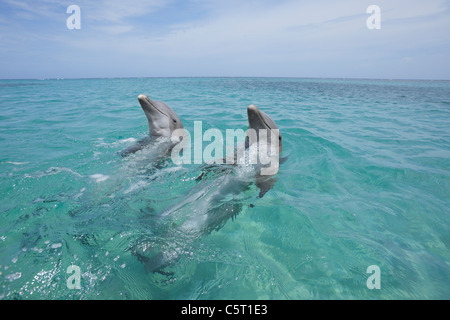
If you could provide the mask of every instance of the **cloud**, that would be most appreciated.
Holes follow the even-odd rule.
[[[79,64],[78,71],[100,76],[108,69],[107,76],[122,75],[199,75],[352,76],[362,75],[368,77],[375,70],[383,68],[386,73],[396,73],[395,62],[405,64],[403,58],[408,56],[408,66],[413,70],[423,70],[417,66],[423,62],[428,51],[437,50],[436,56],[443,56],[450,48],[446,30],[450,29],[448,2],[443,0],[395,0],[362,0],[331,1],[265,0],[242,1],[232,0],[137,0],[131,1],[107,0],[49,0],[31,1],[3,0],[0,9],[0,39],[2,46],[0,58],[4,61],[17,59],[13,52],[26,52],[38,56],[55,70],[68,61]],[[81,7],[82,30],[70,31],[65,27],[66,9],[72,3]],[[367,30],[367,7],[375,3],[381,7],[382,30]],[[450,71],[430,64],[430,68],[446,72]],[[32,22],[39,19],[39,24]]]
[[[120,23],[126,18],[135,16],[144,15],[168,4],[172,0],[133,0],[129,1],[111,0],[102,0],[98,1],[86,0],[42,0],[36,1],[14,0],[3,0],[3,2],[11,8],[14,14],[20,14],[27,13],[31,17],[45,17],[54,18],[56,14],[60,14],[62,8],[64,9],[71,5],[75,4],[89,13],[91,19],[95,19],[103,21],[114,22]]]
[[[163,53],[165,57],[192,61],[196,59],[215,59],[220,63],[241,63],[282,59],[288,63],[294,61],[332,54],[331,51],[348,46],[348,48],[358,45],[356,41],[365,41],[362,34],[367,31],[365,21],[366,17],[365,8],[356,1],[346,2],[346,5],[332,4],[325,6],[323,1],[309,3],[294,1],[271,3],[267,6],[252,6],[245,2],[236,3],[232,10],[228,9],[224,11],[217,10],[200,20],[187,21],[183,24],[175,25],[162,34],[155,36],[148,36],[142,35],[132,46],[137,52],[149,52],[152,47]],[[158,51],[153,54],[158,58]]]
[[[379,1],[382,12],[382,21],[383,29],[377,33],[366,28],[367,6],[359,0],[350,0],[343,2],[335,2],[320,0],[315,2],[283,1],[233,1],[225,3],[221,1],[196,1],[197,5],[204,6],[207,13],[200,18],[195,16],[181,23],[168,23],[156,33],[138,33],[136,28],[129,34],[122,36],[113,35],[116,41],[107,41],[108,53],[115,52],[119,61],[119,56],[131,58],[136,64],[134,70],[151,70],[152,74],[163,75],[168,72],[172,75],[291,75],[305,75],[336,76],[340,74],[347,76],[382,66],[386,68],[385,62],[398,61],[405,56],[410,56],[413,60],[414,51],[425,44],[429,44],[431,38],[439,38],[448,23],[436,18],[446,10],[443,0],[430,0],[426,4],[418,0]],[[91,48],[100,46],[101,42],[85,46]]]
[[[113,25],[108,25],[96,27],[96,30],[99,30],[100,32],[115,36],[122,34],[131,32],[134,28],[132,25],[126,24],[117,24]]]
[[[226,56],[230,54],[274,54],[285,55],[287,50],[297,54],[291,58],[308,55],[308,51],[316,55],[316,50],[327,50],[328,56],[333,54],[333,50],[345,49],[349,52],[374,43],[400,46],[405,44],[400,37],[409,35],[408,28],[424,28],[431,25],[435,31],[442,35],[442,31],[434,28],[436,16],[445,11],[444,2],[439,0],[421,1],[381,1],[383,26],[393,21],[398,24],[387,30],[383,30],[378,34],[372,33],[365,27],[368,16],[365,11],[367,7],[358,0],[341,2],[321,1],[310,2],[288,1],[261,7],[256,5],[233,3],[233,10],[227,10],[222,15],[216,9],[213,16],[199,21],[195,21],[174,27],[172,31],[159,39],[148,39],[148,43],[157,43],[170,55],[178,55],[181,51],[184,56]],[[416,45],[427,40],[425,33],[422,38],[416,40]],[[418,22],[417,18],[427,18]],[[425,32],[432,32],[428,28]]]
[[[383,18],[385,21],[396,20],[400,20],[423,18],[434,16],[443,13],[448,10],[449,3],[445,0],[434,0],[425,2],[416,0],[398,0],[394,1],[382,0],[377,1],[383,13]]]
[[[108,0],[94,1],[85,0],[80,2],[80,7],[84,8],[87,12],[89,20],[90,19],[107,23],[114,23],[119,24],[124,23],[125,20],[129,18],[143,16],[148,14],[168,5],[172,1],[168,0],[135,0],[131,1],[113,0]]]

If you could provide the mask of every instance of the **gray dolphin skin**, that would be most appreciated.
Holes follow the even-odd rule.
[[[152,100],[147,96],[142,94],[138,96],[138,100],[148,120],[149,134],[150,135],[140,140],[135,144],[121,151],[120,153],[123,157],[136,152],[142,149],[154,140],[165,138],[169,141],[174,130],[183,128],[183,124],[179,117],[168,105],[160,101]]]
[[[165,137],[170,138],[172,133],[174,130],[183,128],[183,124],[178,116],[168,105],[163,102],[159,101],[152,100],[147,96],[142,94],[138,96],[139,102],[147,118],[149,127],[149,132],[150,136],[156,138],[161,137]]]
[[[271,133],[266,134],[266,142],[260,140],[264,138],[260,136],[258,132],[257,140],[253,143],[258,142],[258,144],[265,143],[269,146],[272,142],[271,139],[273,138],[278,139],[278,150],[274,150],[277,154],[277,165],[281,164],[279,156],[283,150],[283,146],[281,133],[273,119],[264,112],[260,110],[257,106],[253,105],[249,105],[247,109],[248,121],[249,125],[249,129],[253,129],[259,132],[259,130],[264,129]],[[256,178],[256,186],[260,189],[259,198],[261,198],[271,189],[272,189],[276,181],[276,176],[272,175],[265,175],[257,174],[255,178]],[[250,147],[250,139],[247,138],[245,147],[248,148]],[[284,158],[281,162],[284,162]]]
[[[162,232],[150,242],[142,242],[133,247],[132,252],[143,263],[146,272],[156,272],[166,275],[170,275],[166,268],[178,261],[187,248],[192,247],[197,240],[210,233],[223,227],[230,218],[234,218],[243,210],[244,206],[255,207],[249,204],[249,200],[254,198],[254,192],[252,188],[256,181],[256,185],[260,190],[258,198],[262,197],[274,186],[276,175],[263,175],[257,174],[257,169],[249,170],[249,166],[243,165],[214,164],[204,167],[196,180],[199,184],[192,188],[181,201],[154,216],[155,230],[161,228]],[[257,130],[264,129],[278,129],[277,125],[269,116],[254,105],[250,105],[247,109],[249,128]],[[275,136],[279,141],[279,154],[282,149],[281,134],[277,131]],[[242,146],[247,152],[250,146]],[[155,246],[155,242],[162,242],[160,246]]]
[[[278,130],[278,128],[274,121],[264,112],[260,110],[257,106],[253,105],[249,105],[247,109],[248,121],[250,129],[254,129],[257,131],[261,129],[271,130],[274,129]],[[279,141],[279,146],[278,155],[282,152],[283,147],[281,134],[279,131],[276,135]],[[269,133],[267,136],[267,143],[270,144],[271,142],[271,136]],[[259,141],[259,136],[258,139]]]

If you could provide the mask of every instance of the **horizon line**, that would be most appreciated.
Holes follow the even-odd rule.
[[[377,78],[355,77],[323,77],[287,76],[113,76],[111,77],[67,77],[69,78],[61,77],[39,78],[0,78],[0,81],[11,80],[11,81],[18,80],[37,80],[41,81],[50,80],[90,80],[113,79],[151,79],[166,78],[170,79],[183,78],[204,78],[247,78],[270,79],[270,78],[277,79],[308,79],[331,80],[372,80],[399,81],[450,81],[450,79],[413,78]]]

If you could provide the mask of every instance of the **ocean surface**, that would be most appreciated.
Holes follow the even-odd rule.
[[[0,80],[0,299],[450,299],[450,81],[430,81],[268,78],[129,78],[121,79]],[[239,169],[205,171],[205,166],[198,164],[175,165],[170,159],[154,162],[146,149],[123,159],[118,153],[149,133],[147,121],[137,99],[139,93],[166,102],[181,118],[187,130],[193,133],[194,121],[202,121],[203,129],[247,129],[246,106],[255,104],[275,120],[283,137],[283,159],[273,187],[261,198],[254,180],[230,185],[229,181],[240,174]],[[179,226],[205,215],[220,214],[229,209],[234,212],[208,232],[187,232]],[[150,271],[146,259],[158,253],[177,257],[158,272]],[[379,266],[379,288],[369,288],[377,272],[367,272],[370,266]],[[75,288],[77,274],[73,267],[78,267],[79,289]]]

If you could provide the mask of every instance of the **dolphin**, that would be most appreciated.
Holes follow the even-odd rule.
[[[281,132],[273,119],[254,104],[247,106],[248,125],[248,129],[246,136],[245,143],[237,147],[231,156],[232,163],[238,165],[255,165],[256,172],[256,185],[260,188],[259,198],[261,198],[274,186],[276,179],[275,175],[278,171],[279,165],[288,159],[279,157],[283,149],[283,144]],[[196,181],[200,180],[211,172],[216,172],[226,170],[220,167],[224,164],[204,166],[203,171]],[[227,160],[222,159],[217,163],[222,163],[230,160],[227,155]],[[248,133],[249,130],[253,130],[253,135]]]
[[[271,170],[266,176],[257,171],[262,167],[267,167],[269,164],[257,164],[253,168],[246,164],[240,165],[236,161],[234,165],[222,164],[205,166],[196,181],[200,182],[184,196],[181,201],[154,216],[154,230],[162,230],[149,241],[143,241],[134,245],[131,252],[143,263],[146,271],[167,274],[163,269],[174,264],[186,249],[203,236],[223,227],[230,218],[234,219],[242,210],[244,206],[253,196],[252,187],[255,183],[256,176],[256,186],[260,189],[259,198],[263,197],[274,185],[276,172]],[[261,144],[271,142],[274,138],[278,142],[274,151],[276,157],[282,150],[282,138],[277,126],[269,116],[254,105],[250,105],[247,109],[249,128],[257,130],[265,129],[270,130],[274,129],[274,134],[259,135],[256,140],[248,138],[244,146],[239,146],[245,148],[243,156],[247,157],[252,148]]]
[[[260,188],[259,198],[262,198],[274,185],[276,181],[275,173],[277,173],[280,162],[280,155],[283,149],[283,144],[281,132],[273,119],[264,112],[260,110],[257,106],[252,104],[248,106],[247,110],[249,129],[254,129],[257,133],[256,139],[252,139],[247,136],[245,146],[246,150],[256,149],[260,152],[264,152],[260,149],[263,144],[267,149],[267,155],[271,158],[270,165],[258,163],[260,169],[258,174],[256,176],[256,185]],[[282,163],[287,159],[281,159]],[[265,134],[260,133],[265,130]],[[263,169],[267,169],[264,172]]]
[[[283,148],[282,139],[281,133],[280,133],[278,128],[273,119],[264,112],[260,110],[257,106],[253,105],[249,105],[247,109],[248,121],[249,125],[249,129],[253,129],[258,131],[262,129],[273,131],[274,135],[267,135],[267,143],[269,144],[272,142],[271,139],[274,138],[278,140],[278,149],[275,153],[280,154]],[[263,137],[259,136],[257,142],[262,143],[258,140]],[[249,147],[248,145],[245,147]]]
[[[169,141],[173,132],[178,129],[183,129],[183,125],[178,115],[166,104],[160,101],[152,100],[147,96],[143,94],[139,94],[138,100],[148,120],[149,134],[150,135],[140,140],[135,144],[121,151],[120,153],[123,157],[136,152],[142,149],[148,145],[153,141],[165,140]],[[166,154],[170,149],[171,143],[169,147],[165,152]]]

